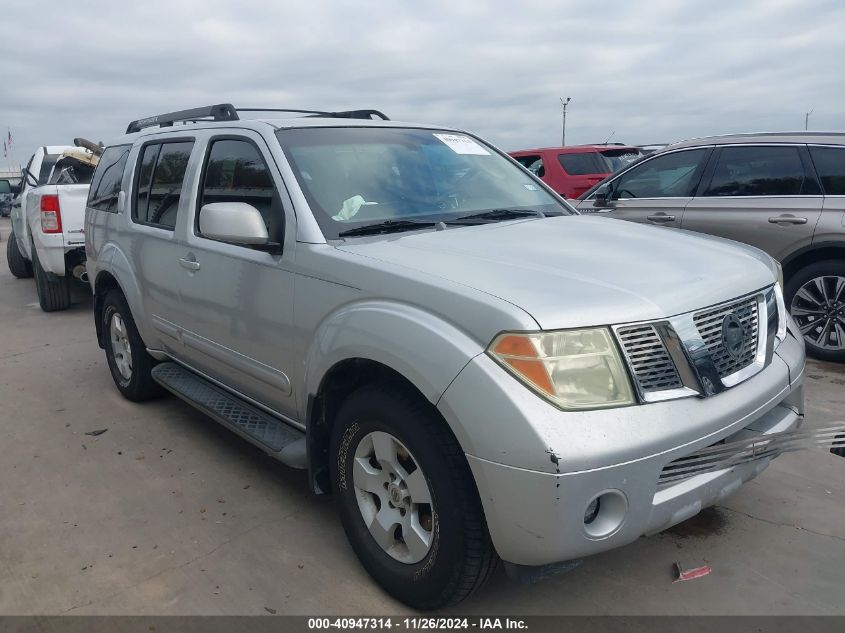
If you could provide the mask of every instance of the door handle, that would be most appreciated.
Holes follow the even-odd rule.
[[[789,215],[781,215],[783,216],[769,217],[767,222],[774,224],[791,224],[802,225],[808,222],[807,218],[803,217],[797,217]]]
[[[186,258],[180,258],[179,261],[181,266],[191,271],[196,271],[200,269],[200,263],[194,259]]]
[[[656,214],[647,216],[647,220],[654,222],[670,222],[675,220],[675,215],[668,215],[663,213]]]

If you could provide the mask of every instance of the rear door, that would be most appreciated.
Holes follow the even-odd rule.
[[[189,197],[185,184],[190,169],[194,138],[183,137],[150,140],[141,147],[135,169],[131,198],[131,241],[125,249],[140,285],[144,290],[141,296],[144,308],[164,350],[180,358],[182,347],[178,325],[182,317],[179,293],[180,258],[184,257],[184,225],[176,220],[185,216]]]
[[[814,230],[821,214],[823,200],[820,187],[812,168],[806,146],[794,144],[790,145],[735,145],[718,147],[698,194],[687,206],[681,228],[728,238],[753,245],[767,252],[778,260],[812,242]]]
[[[822,185],[824,196],[823,210],[813,237],[814,244],[834,241],[841,242],[845,241],[845,146],[816,146],[810,145],[809,151],[817,173]]]
[[[680,227],[685,208],[690,201],[699,182],[712,147],[703,147],[677,150],[656,155],[630,168],[606,183],[577,206],[582,213],[600,213],[609,217],[660,226]],[[596,193],[608,196],[605,204],[596,201]]]

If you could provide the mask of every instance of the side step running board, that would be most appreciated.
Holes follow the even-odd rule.
[[[306,438],[304,433],[222,389],[194,373],[173,362],[164,362],[155,366],[152,371],[152,378],[166,389],[253,443],[266,450],[274,457],[289,466],[302,469],[307,468]]]

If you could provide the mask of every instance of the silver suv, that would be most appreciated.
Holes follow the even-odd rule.
[[[697,139],[672,145],[602,183],[584,195],[577,206],[582,213],[601,213],[610,217],[691,230],[734,239],[761,248],[783,263],[786,303],[806,341],[808,353],[821,359],[845,362],[845,134],[802,132],[734,135]]]
[[[95,326],[116,386],[129,400],[142,401],[168,389],[289,466],[307,469],[315,492],[333,492],[347,537],[368,572],[391,594],[415,608],[435,608],[460,601],[480,587],[502,559],[511,575],[525,580],[674,525],[734,491],[793,441],[803,417],[804,346],[785,310],[775,260],[757,249],[713,238],[581,216],[505,154],[471,134],[440,127],[392,122],[373,111],[269,115],[267,120],[245,120],[228,104],[143,119],[106,148],[92,183],[85,228],[89,278],[95,293]]]

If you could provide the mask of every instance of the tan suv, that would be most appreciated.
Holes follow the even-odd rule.
[[[586,192],[577,205],[582,213],[597,213],[625,220],[708,233],[744,242],[762,249],[783,263],[786,302],[805,339],[809,353],[817,358],[845,362],[845,133],[788,133],[743,134],[697,139],[675,144],[653,154]]]

